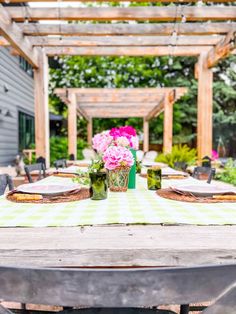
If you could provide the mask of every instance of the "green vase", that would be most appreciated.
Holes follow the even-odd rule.
[[[130,169],[129,176],[128,189],[135,189],[136,185],[136,150],[132,149],[130,149],[130,150],[132,154],[134,159],[134,163],[132,167]]]
[[[107,173],[105,172],[99,172],[95,173],[90,173],[92,195],[91,199],[94,200],[102,200],[107,198],[107,189],[108,191],[107,182]]]
[[[151,190],[156,190],[161,189],[161,178],[162,180],[161,173],[161,169],[152,169],[152,168],[147,170],[147,181],[148,189]]]

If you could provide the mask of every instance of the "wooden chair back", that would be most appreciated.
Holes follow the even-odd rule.
[[[13,181],[11,177],[7,174],[1,174],[0,177],[0,195],[3,195],[4,194],[7,187],[10,189],[8,190],[13,190],[14,188]]]
[[[61,168],[66,168],[67,166],[67,164],[66,159],[59,159],[61,160],[56,160],[54,163],[54,165],[56,169]]]
[[[31,268],[0,267],[0,299],[6,301],[36,304],[53,305],[68,307],[111,308],[115,309],[124,308],[141,308],[150,307],[167,304],[181,304],[202,303],[208,301],[213,301],[213,304],[203,311],[204,314],[235,314],[236,310],[236,264],[234,265],[224,265],[180,268],[108,269],[55,269],[45,268],[41,269]],[[92,311],[88,313],[97,313]],[[109,313],[117,313],[113,311]]]
[[[28,165],[24,167],[25,171],[27,177],[29,182],[32,183],[33,183],[33,179],[31,173],[37,171],[38,175],[38,176],[37,180],[41,180],[41,179],[46,177],[45,167],[43,163],[35,163],[37,164]]]
[[[215,168],[205,167],[195,167],[193,173],[193,177],[200,180],[205,178],[210,185],[212,179],[214,178],[215,174]]]

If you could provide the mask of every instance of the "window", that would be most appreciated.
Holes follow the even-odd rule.
[[[23,112],[19,111],[19,117],[18,115],[19,123],[19,151],[23,151],[21,150],[26,149],[32,148],[32,144],[36,143],[35,142],[35,134],[34,121],[34,117],[30,115]]]
[[[24,70],[29,76],[33,77],[33,69],[32,67],[23,57],[19,56],[19,60],[20,68]]]

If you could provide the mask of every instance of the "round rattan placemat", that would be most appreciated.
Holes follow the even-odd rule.
[[[52,176],[66,178],[77,178],[78,176],[79,175],[67,173],[53,173]]]
[[[214,199],[210,197],[197,197],[189,195],[185,195],[179,194],[169,189],[161,189],[156,191],[157,195],[158,195],[161,197],[172,200],[185,202],[200,203],[236,203],[236,200],[222,200]]]
[[[51,196],[43,196],[43,199],[39,200],[16,200],[16,197],[15,199],[14,194],[10,194],[6,196],[7,200],[17,203],[34,203],[38,204],[51,203],[56,203],[71,202],[78,201],[90,198],[91,197],[90,190],[89,188],[82,188],[81,190],[76,192],[64,194],[65,195]]]
[[[171,180],[169,179],[179,180],[186,179],[189,177],[187,176],[176,176],[172,175],[174,176],[162,176],[162,179],[166,180],[164,179]],[[140,174],[140,177],[145,178],[147,178],[147,174]]]

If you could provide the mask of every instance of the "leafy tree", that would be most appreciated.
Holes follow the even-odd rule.
[[[53,89],[57,87],[113,87],[117,88],[126,87],[169,87],[176,86],[188,88],[188,93],[181,98],[174,106],[174,139],[175,143],[187,143],[195,145],[196,141],[197,101],[197,82],[194,78],[194,65],[197,60],[192,57],[177,57],[173,58],[173,63],[170,62],[170,57],[86,57],[75,56],[71,57],[63,57],[56,60],[50,60],[51,68],[50,72],[51,76],[50,83],[50,103],[56,113],[66,114],[66,107],[53,93]],[[231,141],[236,141],[235,137],[236,117],[235,109],[236,95],[235,82],[236,74],[236,56],[232,56],[222,61],[214,70],[214,146],[217,147],[217,141],[221,133],[226,145],[231,146]],[[94,133],[109,128],[115,125],[126,124],[131,124],[142,132],[142,119],[94,119]],[[163,114],[158,117],[153,119],[150,123],[150,140],[154,143],[162,143],[163,125]],[[80,136],[85,137],[86,133],[85,122],[80,118],[78,125],[80,132]]]

